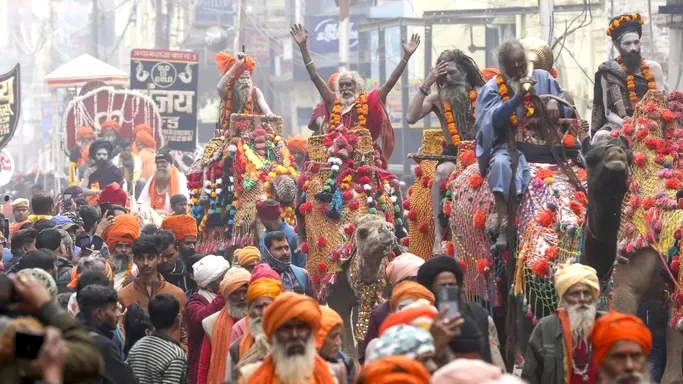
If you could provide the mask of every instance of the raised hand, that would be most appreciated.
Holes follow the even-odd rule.
[[[239,68],[245,62],[246,58],[246,54],[243,52],[239,52],[237,55],[236,59],[237,59],[236,63],[236,67]]]
[[[413,34],[409,42],[402,41],[402,46],[404,51],[406,55],[411,56],[416,50],[420,44],[421,40],[419,35],[417,34]]]
[[[301,24],[294,24],[290,30],[290,34],[294,40],[301,49],[305,48],[307,46],[308,32]]]
[[[428,88],[432,86],[438,79],[440,77],[444,75],[448,72],[448,68],[449,66],[448,62],[442,61],[444,62],[439,63],[436,67],[432,69],[425,80],[424,79],[423,85]]]

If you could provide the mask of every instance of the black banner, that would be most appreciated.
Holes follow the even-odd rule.
[[[19,120],[21,108],[20,75],[20,64],[17,64],[12,70],[7,73],[0,75],[0,149],[5,147],[15,134]]]
[[[198,56],[195,52],[142,49],[134,49],[131,53],[131,65],[130,88],[138,90],[150,96],[159,108],[159,112],[162,119],[162,133],[167,146],[173,150],[188,151],[195,151],[197,139],[197,99],[198,77]]]

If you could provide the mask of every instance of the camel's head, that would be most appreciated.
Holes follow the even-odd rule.
[[[360,280],[368,284],[374,282],[378,279],[379,269],[383,258],[388,255],[397,243],[397,241],[392,224],[387,222],[382,218],[376,215],[367,214],[358,218],[355,223],[356,229],[354,243],[359,257],[360,267]]]
[[[588,185],[589,191],[597,191],[601,195],[608,193],[607,188],[611,194],[615,194],[622,195],[626,193],[629,173],[629,167],[633,161],[633,154],[630,148],[628,140],[623,137],[615,138],[611,138],[607,132],[599,132],[591,139],[587,137],[583,144],[583,150],[588,172]]]

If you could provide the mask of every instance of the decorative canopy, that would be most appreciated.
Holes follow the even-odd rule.
[[[99,60],[87,54],[83,54],[75,59],[63,65],[44,77],[49,87],[77,87],[85,85],[88,81],[97,80],[102,81],[108,85],[128,85],[129,74],[121,70]]]

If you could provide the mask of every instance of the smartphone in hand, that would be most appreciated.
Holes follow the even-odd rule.
[[[443,308],[447,308],[447,316],[451,317],[459,313],[460,295],[460,290],[458,286],[442,286],[437,288],[436,295],[436,300],[437,306],[440,312]]]
[[[25,331],[17,331],[15,341],[16,357],[24,359],[33,360],[37,358],[44,341],[44,334],[23,330]]]

